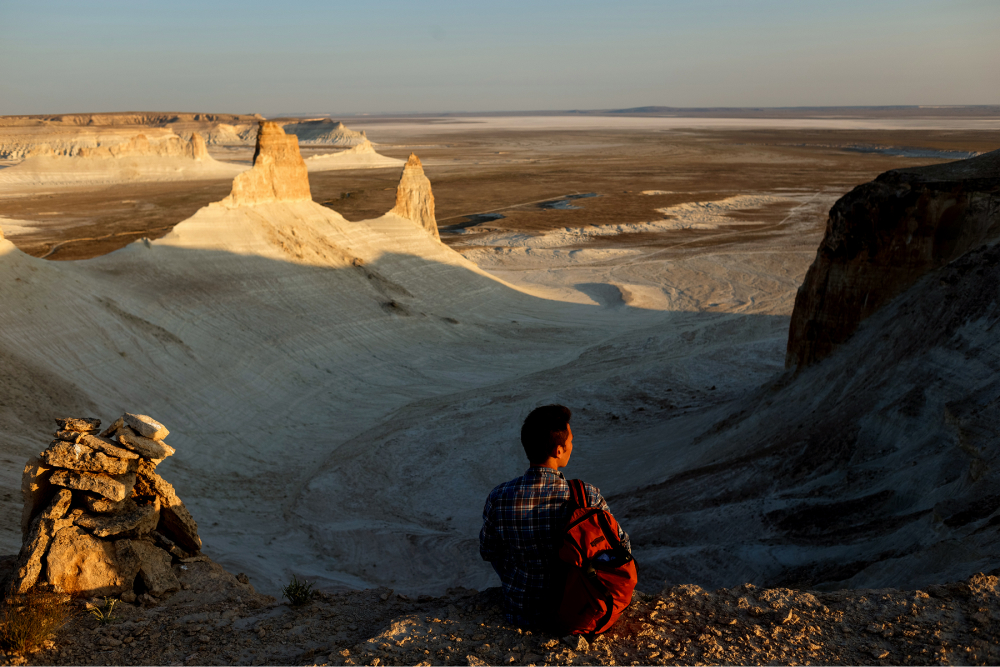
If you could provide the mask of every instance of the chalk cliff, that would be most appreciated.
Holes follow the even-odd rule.
[[[434,206],[434,199],[429,179],[425,175],[420,161],[416,154],[411,154],[405,165],[397,188],[396,203],[391,212],[414,221],[420,225],[436,238],[440,238],[435,217]]]
[[[189,142],[175,135],[159,142],[150,142],[145,134],[137,134],[127,142],[110,146],[88,147],[81,147],[76,154],[78,158],[102,159],[155,156],[168,157],[179,157],[188,158],[200,161],[209,157],[205,141],[198,133],[193,133]],[[32,157],[43,155],[53,155],[52,150],[46,151],[47,146],[40,148],[31,154]]]
[[[299,151],[297,137],[285,134],[280,125],[273,122],[261,121],[257,136],[257,140],[252,169],[236,176],[231,194],[220,203],[230,207],[244,206],[279,201],[293,201],[312,200],[307,169]]]
[[[283,127],[287,134],[293,134],[298,137],[301,144],[316,145],[324,145],[353,146],[362,144],[368,140],[365,131],[355,131],[348,128],[341,122],[328,119],[315,119],[284,123]]]
[[[789,332],[786,366],[805,367],[826,357],[856,331],[859,324],[930,271],[943,266],[985,243],[994,243],[1000,236],[1000,150],[973,158],[934,166],[890,171],[848,193],[835,204],[830,213],[825,236],[797,296]]]

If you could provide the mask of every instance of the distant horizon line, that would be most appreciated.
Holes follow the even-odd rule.
[[[794,113],[816,113],[873,112],[901,112],[907,115],[918,114],[938,116],[947,115],[965,115],[971,112],[1000,116],[1000,104],[943,105],[939,104],[920,105],[836,105],[764,106],[705,106],[681,107],[652,105],[620,108],[572,109],[497,110],[489,111],[451,111],[369,112],[285,111],[280,113],[264,115],[266,119],[343,118],[373,118],[511,116],[601,115],[684,116],[688,114],[698,116],[735,114],[740,118],[748,115],[773,114],[784,116]],[[256,112],[244,113],[209,111],[188,111],[129,110],[121,111],[59,112],[32,114],[3,114],[0,118],[47,118],[67,116],[150,114],[188,114],[254,116]]]

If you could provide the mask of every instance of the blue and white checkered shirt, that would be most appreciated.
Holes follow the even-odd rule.
[[[562,592],[553,589],[561,584],[557,551],[562,541],[565,525],[570,513],[570,486],[561,472],[547,467],[531,467],[521,476],[494,488],[486,502],[483,514],[483,525],[480,535],[480,552],[483,559],[491,562],[500,577],[504,593],[504,608],[506,621],[523,626],[534,625],[542,621]],[[589,506],[608,510],[607,504],[596,487],[585,483]],[[628,535],[619,526],[619,535],[624,546],[630,550]]]

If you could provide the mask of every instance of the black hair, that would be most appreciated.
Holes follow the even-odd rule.
[[[570,408],[560,405],[554,404],[535,408],[527,417],[522,425],[520,437],[527,457],[532,464],[541,463],[554,454],[557,447],[565,443],[568,436],[568,426],[571,416]]]

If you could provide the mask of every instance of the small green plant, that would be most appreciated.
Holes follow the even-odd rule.
[[[299,606],[309,602],[313,595],[312,584],[305,581],[300,581],[293,575],[291,582],[282,589],[283,597],[287,598],[293,606]]]
[[[65,624],[70,615],[70,609],[65,603],[65,597],[54,593],[32,591],[24,595],[10,594],[0,604],[0,649],[6,652],[23,653],[42,646],[49,636]]]
[[[107,625],[113,622],[117,617],[113,615],[114,610],[118,600],[105,597],[103,605],[89,608],[90,614],[95,617],[100,625]]]

